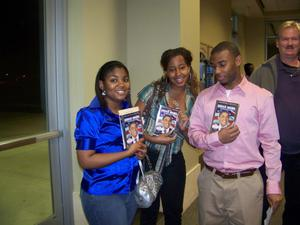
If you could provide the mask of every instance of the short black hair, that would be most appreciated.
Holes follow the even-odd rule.
[[[211,56],[212,56],[217,53],[221,52],[225,50],[227,50],[235,57],[239,56],[240,55],[240,51],[236,44],[235,44],[232,42],[226,41],[222,41],[224,42],[221,42],[214,47],[211,52]]]
[[[252,73],[254,69],[254,65],[251,63],[245,63],[244,66],[244,70],[246,75],[251,76]]]

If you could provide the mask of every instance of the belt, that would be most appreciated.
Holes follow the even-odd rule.
[[[249,169],[238,172],[227,172],[225,173],[215,169],[215,168],[209,166],[205,164],[205,167],[209,170],[213,172],[217,175],[225,179],[233,179],[237,178],[242,177],[252,176],[257,169]]]

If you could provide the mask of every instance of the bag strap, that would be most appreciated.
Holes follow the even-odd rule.
[[[143,167],[142,162],[141,160],[138,160],[140,170],[142,174],[143,179],[144,177],[144,171]]]
[[[170,149],[170,145],[169,143],[166,147],[166,149],[164,151],[161,163],[159,168],[157,172],[160,174],[161,174],[164,166],[166,162],[167,155],[169,154]],[[147,164],[150,170],[153,170],[153,167],[148,155],[146,154],[145,156]],[[143,171],[144,171],[141,160],[139,160],[140,170],[142,171],[142,175],[144,178],[144,174]]]

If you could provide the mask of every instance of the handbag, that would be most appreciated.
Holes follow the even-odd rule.
[[[145,157],[150,170],[144,173],[144,169],[141,160],[139,160],[139,166],[142,176],[139,176],[138,182],[136,186],[135,194],[135,198],[138,206],[140,207],[138,208],[146,208],[150,207],[157,197],[161,186],[163,183],[163,179],[161,173],[164,163],[166,152],[165,150],[162,161],[162,165],[159,169],[159,171],[156,171],[152,169],[152,165],[148,156],[147,154],[146,157]]]

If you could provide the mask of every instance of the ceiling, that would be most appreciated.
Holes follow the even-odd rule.
[[[268,20],[279,19],[300,19],[300,0],[232,0],[232,8],[235,13],[242,15],[246,17],[250,17],[254,18],[255,17],[264,18]]]

